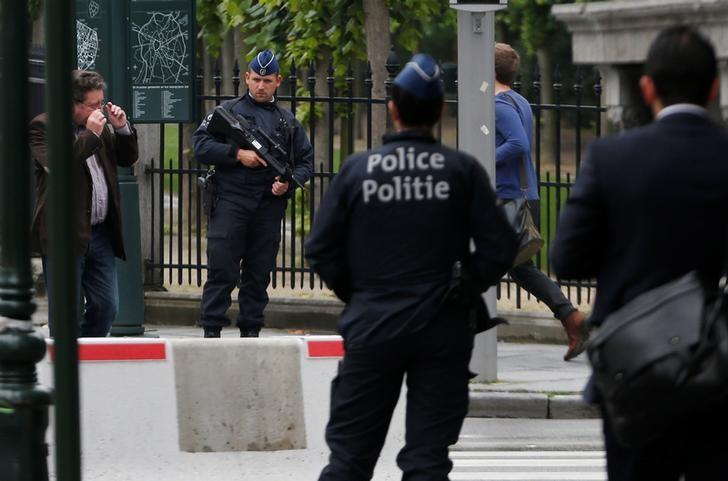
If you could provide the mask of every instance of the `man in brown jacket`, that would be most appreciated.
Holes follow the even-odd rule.
[[[72,118],[75,141],[73,145],[73,165],[68,166],[76,172],[77,197],[75,206],[76,218],[77,291],[83,289],[85,304],[79,332],[79,337],[103,337],[107,335],[118,310],[118,288],[116,274],[115,257],[125,259],[121,227],[121,210],[119,196],[117,165],[130,166],[136,162],[138,155],[137,137],[122,108],[104,100],[105,81],[97,72],[75,70],[73,74],[72,88],[73,102]],[[36,179],[36,200],[32,228],[33,247],[42,257],[45,280],[50,293],[52,289],[49,272],[53,260],[48,258],[47,242],[46,207],[48,179],[51,174],[48,163],[47,114],[41,114],[30,122],[30,144]],[[51,318],[49,325],[52,336],[53,328]]]

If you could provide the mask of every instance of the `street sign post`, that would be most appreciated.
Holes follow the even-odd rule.
[[[507,7],[508,0],[449,0],[450,7],[457,10],[473,12],[483,12],[500,10]]]
[[[494,56],[495,30],[494,11],[507,7],[507,0],[488,0],[484,1],[450,0],[451,8],[458,10],[458,147],[476,157],[488,172],[491,182],[495,183],[495,139]],[[476,379],[480,381],[493,381],[497,379],[497,336],[496,329],[476,335],[470,370],[478,374]],[[495,316],[496,306],[495,288],[491,288],[485,295],[486,303],[490,312]]]
[[[98,71],[107,82],[107,99],[123,107],[133,124],[150,123],[184,123],[196,121],[194,77],[195,19],[195,0],[76,0],[76,51],[78,68]],[[119,168],[119,185],[123,223],[122,228],[128,260],[117,262],[119,290],[125,296],[111,330],[112,335],[144,335],[143,321],[144,315],[143,272],[140,241],[139,187],[133,168]]]

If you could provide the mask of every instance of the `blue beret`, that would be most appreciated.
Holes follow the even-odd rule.
[[[394,80],[394,84],[421,100],[430,100],[442,97],[444,93],[444,88],[440,73],[439,67],[434,59],[430,55],[424,54],[416,54],[412,58],[403,68]]]
[[[249,64],[249,69],[262,76],[265,76],[279,73],[279,65],[274,55],[270,50],[266,49],[259,52]]]

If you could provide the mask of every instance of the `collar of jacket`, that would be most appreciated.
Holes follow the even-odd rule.
[[[406,141],[417,141],[431,143],[437,143],[437,141],[434,137],[431,131],[424,129],[413,129],[409,130],[404,130],[399,132],[387,134],[383,136],[383,141],[385,144],[393,142]]]
[[[257,107],[263,108],[271,111],[275,110],[277,102],[277,97],[274,96],[273,101],[267,102],[262,103],[255,100],[248,90],[245,96],[246,101],[253,105]]]

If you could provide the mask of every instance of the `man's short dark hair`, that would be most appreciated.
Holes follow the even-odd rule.
[[[102,90],[106,90],[106,85],[102,76],[98,73],[93,71],[79,70],[74,70],[72,73],[72,91],[73,101],[80,103],[84,102],[86,98],[86,94],[91,91]]]
[[[392,87],[392,99],[397,108],[400,118],[402,124],[409,127],[432,127],[440,120],[444,98],[441,96],[425,100],[419,99],[394,84]]]
[[[520,67],[520,55],[510,45],[503,43],[495,43],[495,78],[499,83],[510,86],[516,78]]]
[[[717,75],[717,64],[715,51],[711,43],[693,28],[685,26],[674,26],[664,30],[659,34],[650,47],[644,67],[644,74],[652,78],[659,98],[665,106],[680,103],[691,103],[705,106],[709,99],[710,89]]]

